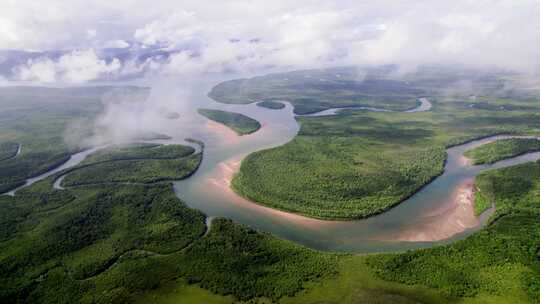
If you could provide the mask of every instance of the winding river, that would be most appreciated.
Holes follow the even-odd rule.
[[[245,156],[253,152],[282,145],[293,139],[299,128],[290,104],[279,110],[266,109],[255,105],[231,105],[218,103],[205,96],[182,104],[180,119],[165,120],[152,131],[168,134],[173,138],[162,143],[185,143],[184,138],[194,138],[205,142],[203,161],[198,171],[188,179],[174,182],[175,194],[190,206],[205,213],[209,218],[226,217],[238,222],[314,249],[326,251],[342,251],[360,253],[395,251],[427,247],[462,239],[480,229],[494,210],[488,210],[478,218],[473,215],[472,196],[472,184],[476,175],[483,170],[504,167],[539,159],[540,152],[527,154],[491,165],[471,166],[463,156],[463,152],[475,146],[495,140],[500,137],[486,138],[448,149],[448,158],[444,173],[404,202],[384,213],[367,219],[350,221],[327,221],[314,219],[265,207],[249,201],[235,194],[229,187],[231,178],[238,169],[241,161]],[[197,114],[197,108],[212,108],[242,113],[260,121],[263,127],[252,135],[238,136],[229,129]],[[77,164],[94,150],[88,150],[72,156],[68,163],[41,176],[28,180],[25,186]],[[419,107],[409,112],[430,110],[431,105],[427,99],[423,98]],[[334,115],[341,109],[330,109],[309,116]],[[61,189],[61,179],[56,181],[55,186]],[[379,110],[370,108],[361,108],[365,110]]]

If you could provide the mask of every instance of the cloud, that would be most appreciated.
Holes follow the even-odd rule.
[[[185,75],[189,73],[211,73],[229,71],[250,72],[273,68],[300,68],[350,64],[357,65],[395,63],[411,68],[428,63],[466,64],[471,66],[507,68],[531,72],[540,71],[540,20],[535,15],[540,9],[540,2],[533,0],[482,0],[428,1],[424,0],[340,1],[305,0],[297,1],[230,0],[212,4],[203,1],[184,0],[180,9],[176,1],[159,1],[149,6],[145,0],[121,0],[113,1],[51,0],[43,3],[27,0],[8,0],[0,2],[0,48],[35,49],[81,49],[124,48],[132,52],[149,51],[141,60],[119,58],[119,63],[111,66],[110,55],[104,64],[99,62],[104,59],[87,56],[89,71],[78,77],[72,73],[63,72],[55,58],[36,60],[22,72],[26,79],[54,79],[79,81],[110,74],[109,69],[126,69],[132,71]],[[140,47],[130,49],[131,43],[138,43]]]
[[[176,42],[183,42],[198,39],[204,27],[204,22],[200,20],[196,17],[194,12],[184,11],[179,11],[165,18],[156,20],[149,23],[143,27],[135,30],[134,37],[137,40],[145,44],[151,45],[158,44],[166,44],[172,46],[174,46]]]
[[[45,83],[59,82],[72,83],[81,83],[93,80],[117,73],[122,66],[117,58],[108,63],[104,60],[99,58],[93,49],[88,50],[76,50],[62,56],[56,60],[45,57],[34,59],[29,59],[25,64],[15,67],[13,72],[17,80]]]
[[[126,48],[127,48],[131,45],[124,40],[119,39],[117,40],[113,40],[105,42],[103,46],[105,48],[121,48],[119,49]]]

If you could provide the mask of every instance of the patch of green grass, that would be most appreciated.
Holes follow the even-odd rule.
[[[204,116],[209,119],[225,125],[235,131],[239,135],[243,135],[250,134],[255,132],[261,127],[260,123],[256,120],[242,114],[238,113],[209,109],[199,109],[198,113]]]
[[[513,157],[527,153],[540,150],[540,140],[533,138],[512,138],[508,139],[503,139],[474,148],[465,152],[464,155],[473,160],[473,164],[477,165],[482,164],[491,164],[504,159]]]
[[[174,281],[160,288],[141,295],[135,299],[135,303],[146,304],[169,304],[188,303],[193,304],[197,303],[204,304],[230,304],[236,302],[233,296],[223,296],[217,295],[195,284],[189,285],[182,279],[177,280],[179,281]]]
[[[378,304],[411,303],[454,303],[451,299],[445,297],[436,291],[420,286],[409,286],[402,284],[390,282],[379,279],[365,263],[365,257],[361,256],[342,256],[337,267],[338,275],[331,279],[310,284],[310,288],[294,297],[288,297],[281,300],[280,303],[287,304],[292,304],[325,303],[329,304],[348,303],[373,303]]]
[[[257,106],[263,107],[265,108],[277,110],[278,109],[282,109],[286,106],[283,103],[275,101],[263,101],[258,103],[257,102]]]

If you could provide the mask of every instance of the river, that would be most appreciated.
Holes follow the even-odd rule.
[[[282,145],[293,139],[300,129],[289,103],[280,111],[259,107],[254,104],[242,105],[232,105],[217,103],[204,95],[183,105],[180,119],[166,120],[156,131],[168,134],[173,138],[162,143],[185,143],[184,138],[194,138],[205,142],[203,161],[197,172],[188,179],[174,182],[175,194],[189,206],[202,211],[210,218],[225,217],[257,229],[317,250],[362,253],[394,251],[429,247],[462,239],[480,229],[494,210],[489,210],[477,219],[472,212],[472,183],[476,175],[486,169],[504,167],[539,159],[540,153],[531,153],[497,163],[493,165],[473,166],[464,161],[463,152],[475,146],[492,141],[499,137],[486,138],[448,149],[448,158],[444,173],[407,200],[384,213],[367,219],[348,221],[329,221],[314,219],[265,207],[251,202],[235,194],[229,187],[231,179],[245,156],[253,152]],[[249,135],[239,136],[229,129],[197,114],[197,108],[210,108],[238,112],[254,118],[261,122],[261,129]],[[41,176],[28,180],[27,185],[74,165],[83,160],[93,150],[88,150],[72,156],[68,163]],[[432,104],[423,97],[418,108],[408,112],[429,110]],[[335,115],[340,109],[330,109],[309,116]],[[61,187],[58,181],[54,187]]]

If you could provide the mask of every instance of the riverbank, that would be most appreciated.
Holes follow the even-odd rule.
[[[379,240],[392,241],[419,242],[429,242],[445,240],[455,235],[480,225],[481,221],[474,213],[474,180],[468,180],[461,183],[455,190],[453,194],[449,199],[441,198],[444,202],[438,209],[411,220],[411,226],[396,234],[379,238]]]

